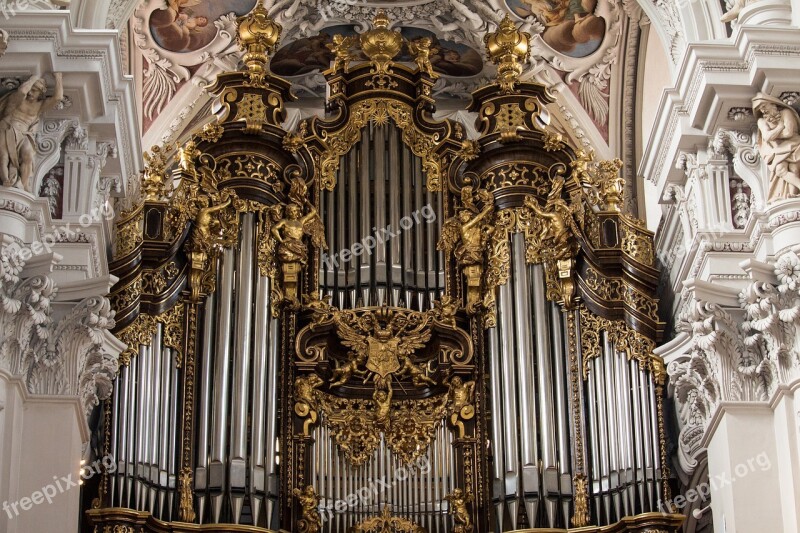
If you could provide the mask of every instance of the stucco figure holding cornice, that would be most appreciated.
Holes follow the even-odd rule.
[[[768,202],[793,197],[800,196],[800,117],[796,110],[779,99],[759,92],[753,100],[753,109],[758,119],[759,139],[759,152],[767,164],[770,180],[769,185]]]
[[[61,73],[55,73],[56,87],[53,97],[46,98],[47,84],[40,76],[32,76],[15,91],[0,100],[0,179],[5,186],[19,186],[28,192],[32,192],[31,178],[34,170],[34,160],[36,152],[35,131],[43,114],[56,107],[63,98],[63,86]]]

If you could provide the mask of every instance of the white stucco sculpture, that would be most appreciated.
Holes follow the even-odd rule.
[[[34,192],[32,180],[35,154],[35,131],[43,114],[57,105],[63,98],[63,87],[61,73],[54,73],[56,82],[55,93],[52,97],[46,97],[47,84],[40,76],[33,76],[25,82],[16,90],[3,97],[0,101],[0,180],[4,186],[18,186],[29,192]]]
[[[771,202],[782,199],[800,196],[800,116],[796,110],[779,99],[759,92],[752,101],[754,113],[758,119],[759,139],[759,152],[767,164],[769,175],[769,189],[767,201]]]

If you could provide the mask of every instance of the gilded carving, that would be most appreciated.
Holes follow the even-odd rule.
[[[474,530],[471,514],[468,507],[474,500],[472,494],[464,491],[460,488],[456,488],[444,498],[450,503],[449,514],[452,516],[454,524],[453,533],[472,533]]]
[[[167,175],[167,168],[170,162],[168,155],[174,147],[171,145],[166,145],[162,147],[153,146],[150,152],[144,154],[144,158],[146,165],[142,187],[146,201],[158,201],[166,199],[171,189],[171,182]]]
[[[304,435],[309,435],[309,428],[317,422],[318,417],[317,408],[316,391],[324,382],[320,377],[315,374],[297,377],[294,384],[294,395],[295,399],[294,410],[297,415],[302,418],[307,418],[304,424]]]
[[[472,186],[464,186],[461,193],[462,206],[454,216],[445,221],[437,248],[448,254],[454,254],[457,263],[466,280],[467,292],[466,309],[469,314],[477,314],[483,307],[484,254],[495,230],[492,221],[494,214],[494,199],[488,191],[482,190],[474,192]],[[482,208],[477,207],[476,200],[482,204]]]
[[[334,55],[334,63],[330,70],[334,73],[341,71],[348,73],[349,65],[353,58],[351,50],[356,44],[356,38],[353,36],[344,36],[337,34],[333,36],[331,43],[327,43],[326,46]]]
[[[449,421],[452,426],[458,429],[458,437],[463,438],[465,434],[464,420],[471,420],[475,414],[474,400],[475,392],[475,381],[464,382],[460,376],[454,376],[450,379],[448,397],[448,411]]]
[[[185,467],[180,472],[178,481],[179,487],[179,515],[181,521],[190,523],[195,521],[195,515],[193,499],[193,476],[191,468]]]
[[[296,488],[292,491],[294,495],[301,507],[301,517],[297,523],[299,533],[319,533],[322,523],[321,517],[318,510],[320,499],[312,485],[306,485],[303,490]]]
[[[381,515],[368,518],[356,525],[354,528],[354,533],[425,533],[425,529],[406,519],[392,516],[389,505],[384,505]]]
[[[617,350],[626,353],[628,359],[637,359],[640,368],[651,371],[657,381],[665,378],[666,372],[662,360],[652,352],[656,342],[629,328],[623,321],[613,321],[594,315],[584,307],[580,307],[581,333],[581,345],[583,360],[583,376],[586,380],[590,371],[592,360],[600,356],[603,343],[602,331],[606,334]]]
[[[274,245],[274,253],[281,272],[281,285],[282,291],[280,300],[295,308],[299,307],[298,289],[302,267],[308,262],[308,251],[306,245],[303,241],[304,236],[309,236],[314,246],[319,249],[327,250],[324,228],[316,209],[308,199],[307,187],[301,178],[295,178],[292,182],[289,196],[290,202],[283,211],[283,217],[271,223],[270,236],[276,243],[265,245],[266,253]]]
[[[530,44],[531,34],[519,31],[507,13],[498,26],[497,31],[486,35],[485,40],[488,54],[492,62],[498,66],[497,73],[498,82],[505,94],[513,92],[523,69],[523,65],[530,59]]]
[[[408,43],[409,52],[413,55],[417,66],[420,72],[424,72],[433,79],[437,79],[439,76],[435,73],[430,59],[431,53],[439,50],[435,48],[431,49],[432,41],[430,37],[422,37]]]
[[[402,132],[403,142],[411,149],[414,154],[422,158],[423,170],[427,178],[427,189],[434,192],[441,188],[442,163],[435,151],[440,141],[437,134],[428,134],[418,129],[413,120],[413,108],[402,102],[379,98],[374,98],[361,101],[351,106],[349,122],[341,129],[330,133],[324,132],[320,139],[324,149],[320,156],[319,169],[321,177],[321,186],[328,191],[333,191],[337,181],[336,174],[338,170],[341,156],[347,153],[361,138],[361,131],[368,123],[385,124],[391,118]]]
[[[574,489],[575,493],[574,502],[574,511],[571,520],[571,524],[575,527],[583,527],[589,525],[589,509],[588,504],[589,500],[588,489],[588,481],[586,477],[583,473],[578,473],[573,478]]]

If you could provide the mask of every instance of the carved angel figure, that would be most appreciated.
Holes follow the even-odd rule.
[[[289,197],[291,201],[285,208],[285,216],[274,224],[271,229],[271,233],[277,242],[277,249],[278,259],[284,263],[298,263],[305,264],[307,260],[307,251],[302,239],[304,235],[309,235],[314,245],[324,250],[327,249],[323,225],[316,209],[307,198],[305,182],[298,178],[292,181]],[[302,215],[304,206],[308,208],[307,215]]]
[[[473,495],[466,493],[460,488],[456,488],[448,495],[445,498],[450,504],[449,512],[453,518],[455,526],[454,533],[471,533],[473,529],[471,520],[471,516],[467,507],[473,500]]]
[[[796,110],[779,99],[759,92],[753,100],[753,109],[758,118],[759,140],[759,152],[766,162],[770,176],[768,202],[800,195],[800,116]]]
[[[546,233],[543,239],[543,243],[550,252],[554,260],[559,260],[571,257],[572,253],[570,242],[571,235],[570,230],[574,223],[572,219],[572,212],[566,202],[561,196],[564,185],[564,178],[560,176],[554,180],[552,189],[548,195],[545,208],[541,209],[536,199],[531,196],[526,197],[525,205],[545,221]]]
[[[34,171],[35,149],[36,145],[34,135],[42,115],[56,106],[64,98],[61,72],[53,74],[56,81],[55,94],[49,98],[45,96],[47,88],[45,81],[37,76],[32,76],[17,89],[0,99],[0,182],[5,186],[18,186],[29,192],[33,192],[32,176]]]
[[[458,376],[454,376],[450,381],[449,397],[450,407],[450,416],[451,424],[458,425],[458,418],[471,419],[474,414],[474,405],[473,407],[475,383],[474,381],[463,382],[462,378]]]
[[[484,248],[491,235],[491,228],[486,225],[486,221],[493,212],[494,204],[491,195],[485,191],[478,192],[479,199],[484,200],[484,209],[479,211],[472,199],[472,187],[465,187],[466,193],[462,192],[462,198],[466,196],[470,199],[464,202],[465,207],[459,210],[456,216],[450,218],[445,222],[437,249],[448,253],[453,252],[460,265],[465,266],[482,263]]]
[[[353,57],[350,50],[356,43],[355,37],[351,36],[346,37],[340,34],[337,34],[332,37],[333,42],[325,45],[334,55],[334,63],[331,69],[335,72],[342,70],[346,73],[348,72],[349,64]]]
[[[195,242],[204,247],[209,247],[221,239],[222,229],[221,224],[214,214],[227,208],[232,202],[230,195],[226,195],[225,200],[216,204],[210,205],[210,199],[206,196],[201,196],[199,200],[199,209],[195,221]]]

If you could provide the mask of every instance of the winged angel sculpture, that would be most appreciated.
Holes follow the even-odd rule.
[[[313,245],[318,249],[327,250],[324,227],[316,209],[307,197],[307,186],[301,178],[293,178],[288,196],[290,201],[285,207],[280,205],[270,206],[262,212],[259,260],[263,274],[268,275],[276,281],[281,273],[282,291],[274,295],[273,303],[287,302],[292,307],[299,307],[298,292],[299,275],[302,268],[308,261],[308,250],[303,240],[304,236],[309,236]],[[273,314],[279,309],[274,304]]]
[[[456,215],[445,221],[437,248],[449,254],[454,252],[455,258],[467,281],[467,310],[471,315],[478,311],[482,301],[481,296],[482,279],[484,271],[483,267],[484,253],[490,241],[494,231],[491,221],[494,211],[494,202],[491,193],[485,190],[474,192],[472,186],[464,186],[461,192],[462,208],[457,211]],[[476,200],[483,204],[482,210],[477,206]]]

